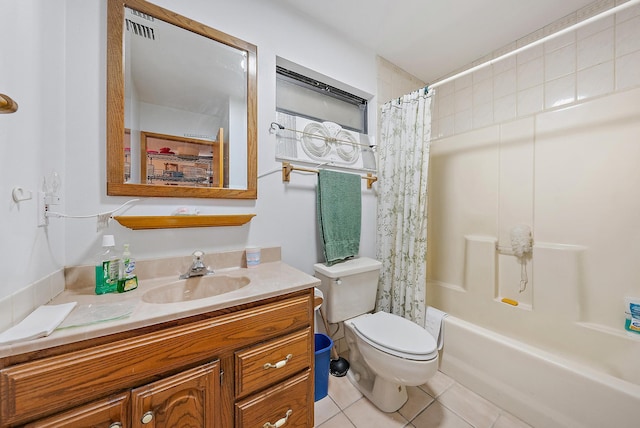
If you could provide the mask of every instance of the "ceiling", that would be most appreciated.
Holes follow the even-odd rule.
[[[372,49],[381,56],[425,82],[430,83],[479,59],[595,1],[593,0],[402,0],[398,1],[382,0],[271,0],[320,23],[354,41]]]

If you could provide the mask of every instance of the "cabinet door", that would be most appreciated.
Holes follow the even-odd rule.
[[[25,428],[52,428],[56,427],[99,428],[125,428],[129,426],[129,392],[113,396],[103,400],[99,400],[73,409],[69,411],[25,425]]]
[[[193,427],[212,428],[216,427],[215,421],[220,408],[220,372],[219,361],[215,361],[135,389],[131,391],[132,409],[132,427],[149,427],[160,428]]]

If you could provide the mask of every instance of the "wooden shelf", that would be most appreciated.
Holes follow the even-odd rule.
[[[201,227],[236,226],[240,226],[249,222],[256,214],[231,214],[229,215],[192,215],[170,216],[114,216],[113,218],[123,226],[134,230],[151,229],[184,228]]]

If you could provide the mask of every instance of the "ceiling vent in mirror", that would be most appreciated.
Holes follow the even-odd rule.
[[[126,27],[127,31],[133,32],[134,34],[150,39],[155,40],[155,33],[153,28],[135,22],[129,19],[125,19]]]

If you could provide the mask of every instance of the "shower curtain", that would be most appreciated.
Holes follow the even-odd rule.
[[[427,236],[427,183],[431,129],[431,104],[432,92],[422,89],[385,104],[381,107],[380,135],[378,147],[378,169],[377,242],[376,258],[383,262],[378,287],[377,309],[407,318],[423,326],[425,315]]]

